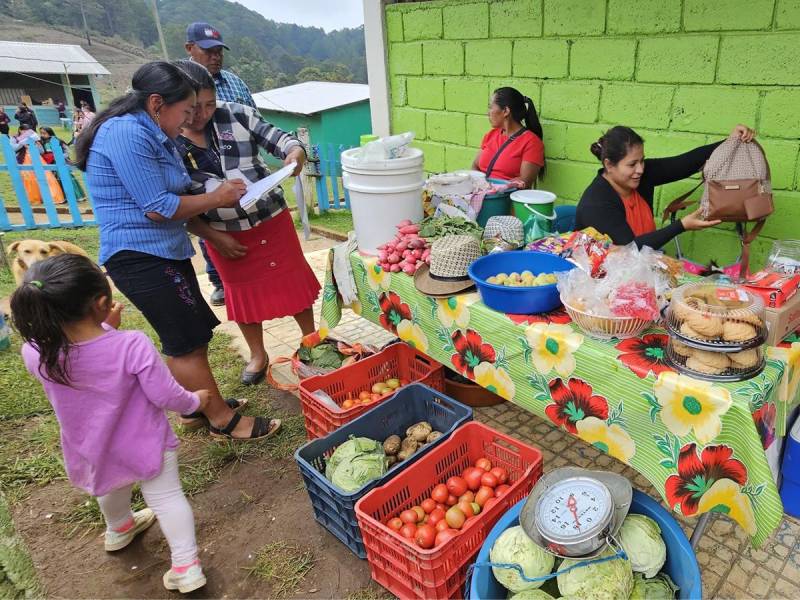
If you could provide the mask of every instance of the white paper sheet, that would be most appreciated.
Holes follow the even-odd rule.
[[[253,204],[265,193],[278,186],[279,184],[292,175],[297,165],[294,161],[265,178],[248,185],[246,192],[239,200],[240,205],[244,210]],[[236,179],[229,171],[228,179]]]

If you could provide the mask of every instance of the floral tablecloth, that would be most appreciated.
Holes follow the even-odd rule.
[[[777,527],[784,512],[764,451],[785,433],[786,417],[796,395],[800,373],[800,343],[787,348],[770,348],[768,363],[763,373],[747,382],[718,384],[699,381],[673,371],[664,363],[665,331],[655,328],[632,340],[604,342],[582,334],[563,310],[538,316],[506,315],[487,308],[474,291],[443,300],[429,298],[417,291],[410,276],[383,271],[373,260],[350,255],[359,298],[350,307],[364,318],[383,326],[414,347],[472,380],[635,468],[650,480],[671,507],[689,517],[712,511],[726,513],[750,535],[754,545],[761,545]],[[342,306],[328,263],[320,329],[323,336],[340,321]]]

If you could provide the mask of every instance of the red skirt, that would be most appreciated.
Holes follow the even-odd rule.
[[[225,303],[228,319],[240,323],[254,323],[297,314],[311,307],[318,296],[321,286],[305,258],[289,211],[285,211],[249,230],[226,232],[247,248],[246,257],[233,260],[223,257],[211,243],[207,244],[208,252],[222,280],[225,291]]]

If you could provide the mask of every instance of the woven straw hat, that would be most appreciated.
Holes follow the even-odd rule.
[[[448,297],[472,287],[475,283],[469,278],[468,271],[469,266],[482,255],[479,241],[474,237],[467,235],[449,235],[434,241],[431,247],[430,260],[430,267],[424,265],[415,273],[414,282],[417,289],[426,295]]]
[[[507,242],[512,242],[520,244],[524,241],[524,230],[522,221],[516,217],[512,216],[491,216],[487,222],[484,231],[483,239],[499,238]]]

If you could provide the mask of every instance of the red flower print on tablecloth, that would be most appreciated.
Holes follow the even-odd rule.
[[[414,320],[409,306],[403,302],[395,292],[385,292],[380,295],[379,300],[380,310],[381,308],[380,322],[382,326],[396,334],[399,323],[404,320]]]
[[[549,382],[550,393],[554,402],[546,407],[545,411],[550,420],[558,426],[562,426],[570,433],[577,434],[576,422],[588,417],[595,417],[603,421],[609,417],[609,409],[607,400],[602,396],[593,394],[592,386],[578,378],[570,378],[566,384],[562,379],[558,378]]]
[[[644,379],[651,370],[656,377],[662,372],[672,370],[665,364],[665,355],[668,338],[666,334],[650,334],[637,338],[632,338],[620,341],[615,347],[622,353],[618,356],[620,361],[633,371],[638,377]]]
[[[533,315],[506,314],[506,316],[516,324],[525,325],[530,325],[536,323],[544,323],[567,324],[572,321],[564,308],[562,307],[548,313]]]
[[[753,413],[753,418],[763,446],[765,450],[771,446],[775,439],[775,427],[776,409],[775,404],[765,402],[762,406]]]
[[[682,515],[689,516],[696,514],[702,496],[720,479],[728,479],[742,486],[747,480],[747,470],[743,463],[732,457],[733,449],[724,445],[705,446],[699,456],[694,442],[681,447],[677,466],[678,474],[669,476],[665,483],[665,491],[669,505],[673,508],[680,503]]]
[[[452,365],[462,374],[474,380],[474,369],[482,362],[494,363],[496,359],[496,354],[494,349],[489,343],[484,343],[480,334],[471,329],[466,329],[464,332],[457,330],[453,332],[451,338],[453,346],[456,352],[451,356]]]

